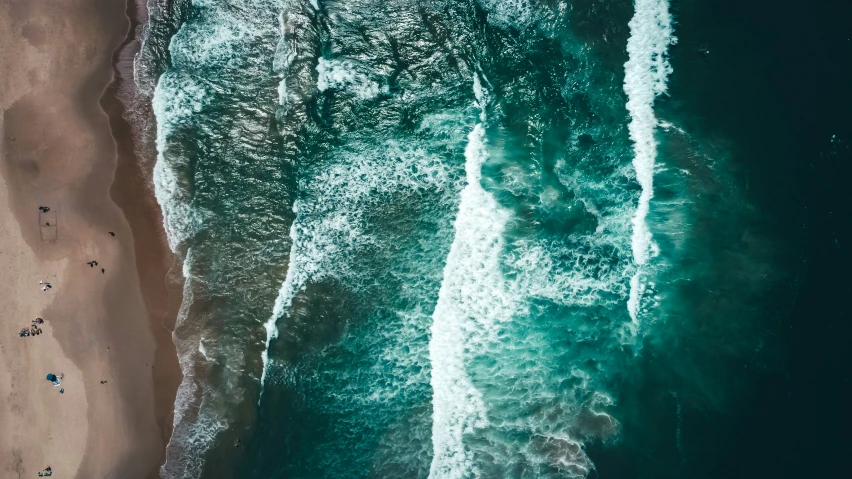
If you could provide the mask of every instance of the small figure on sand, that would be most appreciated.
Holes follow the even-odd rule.
[[[105,269],[102,268],[101,270],[102,274],[105,274]]]
[[[30,336],[30,332],[27,328],[23,328],[19,333],[19,337],[28,337]]]
[[[39,206],[39,210],[45,213],[50,211],[50,208],[45,206]]]
[[[48,477],[52,476],[52,470],[49,466],[40,472],[38,474],[39,477]]]
[[[88,265],[92,268],[98,265],[98,262],[94,260],[91,261],[86,263]]]
[[[59,386],[61,383],[60,378],[54,374],[50,373],[46,375],[47,380],[52,382],[54,386]]]
[[[46,291],[52,288],[51,284],[47,282],[41,281],[38,283],[41,285],[43,285],[43,291]]]
[[[43,324],[44,322],[43,318],[40,318],[40,317],[33,320],[32,321],[33,324]]]
[[[109,232],[110,236],[114,236],[112,237],[116,236],[114,232],[111,231]]]

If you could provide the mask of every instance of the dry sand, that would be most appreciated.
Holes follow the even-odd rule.
[[[49,465],[57,478],[155,478],[168,436],[168,416],[180,375],[168,327],[179,299],[167,289],[166,278],[172,259],[164,247],[158,213],[130,153],[118,158],[109,120],[99,102],[113,75],[113,53],[125,39],[128,29],[124,0],[0,0],[0,271],[0,473],[0,478],[32,477]],[[17,333],[37,317],[45,318],[42,335],[20,338]],[[47,373],[63,374],[64,395],[45,378]],[[38,281],[49,281],[54,288],[43,292]],[[38,206],[50,206],[49,214],[40,214]],[[94,269],[85,264],[93,259],[100,263]],[[114,199],[109,195],[115,179]]]

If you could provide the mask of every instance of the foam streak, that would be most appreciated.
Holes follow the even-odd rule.
[[[307,262],[299,251],[304,248],[300,239],[298,218],[291,226],[290,237],[292,242],[290,260],[285,278],[274,304],[272,314],[265,323],[266,337],[265,347],[262,353],[263,369],[261,377],[261,395],[269,364],[269,348],[272,340],[278,337],[279,333],[277,321],[284,316],[290,306],[295,295],[306,285],[311,267],[315,263]],[[294,210],[298,211],[298,203]]]
[[[653,176],[657,145],[654,134],[657,123],[653,107],[656,96],[665,92],[668,74],[672,71],[667,59],[667,47],[674,42],[668,4],[666,0],[636,0],[634,15],[629,24],[631,34],[627,42],[628,60],[625,64],[624,90],[628,98],[627,109],[630,115],[629,133],[634,146],[633,164],[641,191],[637,208],[633,218],[632,251],[637,270],[630,282],[630,296],[628,302],[628,310],[634,325],[637,321],[643,287],[642,266],[647,263],[654,249],[652,236],[646,220],[653,195]]]
[[[499,321],[507,320],[517,308],[515,296],[509,292],[500,270],[499,256],[503,248],[503,236],[508,214],[480,184],[482,165],[487,158],[484,142],[485,133],[482,124],[478,124],[468,136],[468,144],[465,151],[467,183],[461,194],[459,210],[454,226],[455,236],[448,256],[433,318],[429,351],[432,368],[431,385],[433,389],[433,415],[432,438],[434,453],[429,476],[434,479],[459,479],[477,476],[472,454],[465,448],[463,436],[487,425],[486,408],[481,394],[472,383],[465,369],[466,351],[475,347],[475,343],[487,337]],[[483,96],[477,91],[480,105]],[[479,89],[478,80],[474,85]]]

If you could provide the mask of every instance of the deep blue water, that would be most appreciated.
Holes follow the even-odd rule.
[[[159,154],[154,180],[171,246],[184,259],[185,299],[175,336],[184,373],[163,477],[330,478],[835,477],[848,452],[850,337],[846,299],[850,293],[849,109],[850,7],[837,2],[818,5],[684,1],[384,1],[206,0],[152,3],[150,28],[137,65],[137,83],[153,96]]]

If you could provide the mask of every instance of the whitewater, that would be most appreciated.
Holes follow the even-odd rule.
[[[638,325],[643,289],[643,267],[657,252],[646,220],[654,193],[653,182],[657,145],[654,133],[658,123],[653,108],[656,97],[666,92],[666,80],[672,69],[667,58],[668,46],[676,42],[672,32],[671,18],[668,9],[668,2],[664,0],[635,0],[635,14],[629,23],[630,35],[626,45],[629,59],[625,64],[624,91],[628,98],[627,107],[631,119],[628,126],[634,154],[633,164],[637,180],[641,188],[637,209],[633,218],[632,251],[637,270],[630,281],[630,294],[627,307],[636,329]]]
[[[503,234],[508,215],[481,185],[481,167],[487,159],[484,124],[478,123],[469,135],[465,155],[466,186],[461,194],[458,214],[454,225],[455,237],[448,256],[432,324],[429,354],[432,367],[431,384],[434,391],[432,437],[434,452],[429,477],[459,479],[478,474],[472,457],[465,447],[464,436],[487,425],[487,416],[481,393],[474,387],[465,370],[466,357],[471,347],[490,334],[499,322],[508,320],[518,307],[513,292],[508,290],[500,270],[500,258],[503,248]],[[486,106],[479,77],[474,76],[474,89],[484,120]]]
[[[585,444],[609,440],[620,432],[612,386],[634,354],[627,343],[638,343],[644,291],[651,282],[657,248],[648,223],[654,193],[656,98],[666,92],[668,46],[674,42],[667,2],[638,0],[630,23],[624,77],[605,71],[592,50],[564,31],[570,12],[521,1],[516,12],[492,0],[446,5],[399,0],[380,13],[371,2],[263,2],[239,7],[213,0],[195,3],[169,46],[173,57],[154,88],[153,108],[157,121],[154,184],[172,250],[182,256],[187,283],[176,337],[184,378],[176,400],[175,429],[163,477],[206,477],[222,462],[245,465],[250,477],[423,477],[457,479],[500,476],[525,466],[534,475],[558,469],[559,477],[582,478],[595,469]],[[256,433],[251,452],[219,453]],[[552,48],[561,42],[566,46],[561,58]],[[624,93],[630,121],[624,124]],[[631,342],[619,335],[631,328]]]

